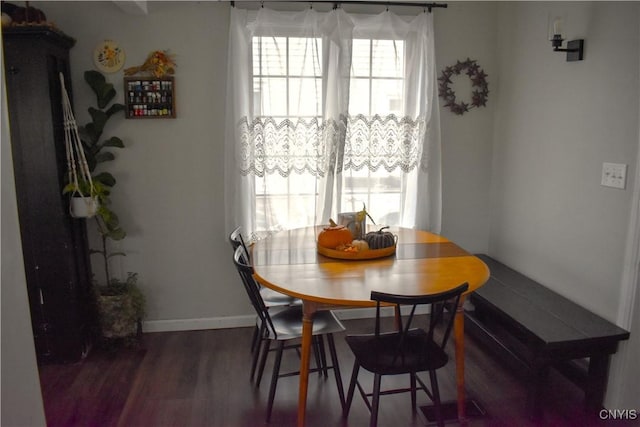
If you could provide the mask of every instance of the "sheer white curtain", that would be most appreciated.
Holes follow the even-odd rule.
[[[300,12],[277,12],[262,7],[253,18],[248,11],[232,8],[229,43],[226,139],[225,203],[228,231],[239,225],[248,233],[324,223],[342,211],[360,210],[363,202],[378,222],[440,231],[441,192],[440,187],[440,137],[436,85],[432,15],[424,13],[410,19],[403,19],[388,11],[376,16],[349,15],[340,8],[324,14],[311,9]]]

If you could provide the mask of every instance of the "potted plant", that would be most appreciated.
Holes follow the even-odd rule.
[[[118,338],[127,337],[141,332],[141,321],[145,314],[145,299],[137,284],[137,273],[129,273],[125,281],[113,277],[110,271],[110,259],[116,256],[125,256],[124,252],[110,250],[111,242],[126,238],[126,233],[120,225],[118,217],[111,207],[110,194],[117,181],[108,171],[95,172],[97,166],[115,159],[115,155],[107,149],[124,147],[122,140],[114,136],[102,140],[103,132],[108,121],[118,113],[124,110],[124,105],[117,103],[110,104],[116,96],[115,88],[104,77],[100,72],[91,70],[84,73],[84,78],[95,94],[98,108],[90,107],[88,111],[92,121],[78,128],[78,133],[81,140],[82,149],[90,175],[90,179],[79,179],[66,185],[63,192],[87,195],[97,202],[94,219],[100,239],[100,249],[91,249],[90,254],[100,255],[104,270],[104,283],[99,283],[94,280],[94,287],[102,334],[106,338]]]
[[[145,313],[145,299],[143,294],[137,286],[137,273],[129,272],[126,281],[121,281],[113,278],[107,285],[97,285],[97,294],[101,328],[103,337],[108,339],[129,337],[141,334],[141,321]]]

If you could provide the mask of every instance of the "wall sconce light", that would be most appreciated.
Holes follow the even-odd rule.
[[[554,52],[566,52],[566,62],[580,61],[583,60],[584,46],[584,39],[571,40],[567,42],[567,48],[561,48],[564,39],[562,37],[561,32],[562,21],[559,17],[553,21],[553,37],[550,39]]]

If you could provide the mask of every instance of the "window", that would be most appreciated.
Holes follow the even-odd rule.
[[[294,13],[261,8],[254,13],[232,7],[229,38],[228,85],[225,136],[225,220],[230,231],[240,224],[249,234],[324,223],[339,213],[360,210],[364,202],[376,222],[439,231],[441,221],[440,134],[437,110],[437,89],[432,15],[427,13],[400,17],[388,11],[375,15],[349,14],[340,8],[324,13],[308,8]]]
[[[255,116],[261,120],[266,132],[278,132],[278,146],[263,147],[265,157],[273,156],[273,168],[255,173],[256,229],[263,230],[269,228],[269,219],[275,214],[280,223],[292,227],[309,225],[315,222],[316,202],[319,190],[317,183],[318,170],[308,167],[319,155],[315,137],[322,124],[323,69],[322,40],[317,38],[281,37],[252,37],[253,107]],[[380,160],[380,149],[371,150],[371,144],[385,144],[386,139],[398,136],[388,133],[378,124],[390,116],[401,118],[404,114],[404,42],[396,40],[354,39],[350,82],[349,115],[344,164],[341,179],[340,211],[359,211],[365,203],[377,223],[398,224],[402,200],[403,171],[392,162]],[[289,171],[282,170],[284,164],[289,165]]]

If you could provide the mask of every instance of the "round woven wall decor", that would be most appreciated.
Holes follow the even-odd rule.
[[[489,91],[488,84],[486,80],[487,76],[477,63],[477,61],[468,58],[463,62],[457,61],[455,65],[449,66],[442,71],[442,75],[438,78],[439,82],[439,95],[445,102],[445,107],[448,107],[454,114],[461,115],[473,108],[486,106]],[[452,77],[460,74],[464,73],[470,78],[472,85],[471,103],[459,102],[456,101],[456,95],[454,91],[450,86],[452,83]]]

